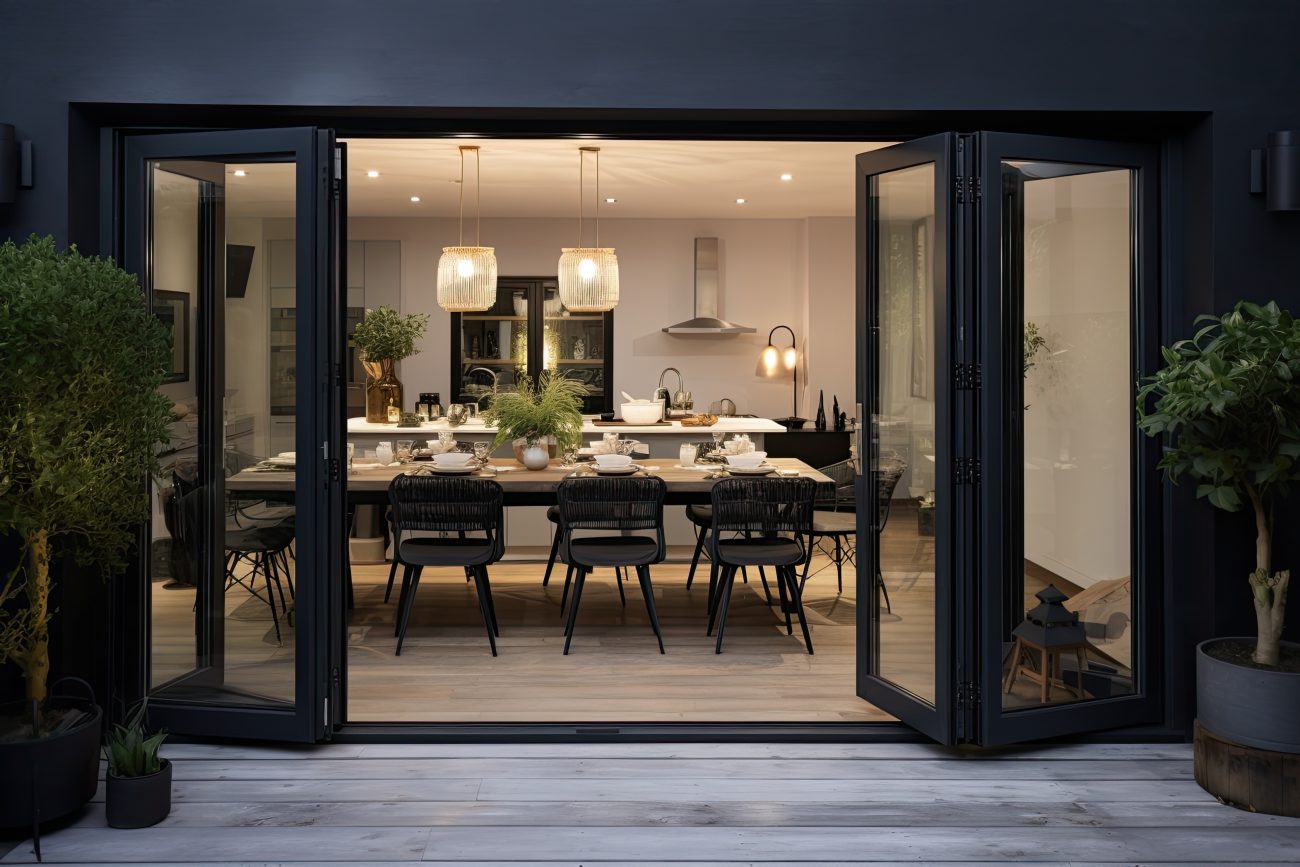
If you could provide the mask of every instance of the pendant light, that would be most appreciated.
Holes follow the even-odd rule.
[[[437,280],[437,301],[440,307],[450,312],[482,312],[494,306],[497,300],[497,264],[493,247],[479,247],[481,227],[481,166],[478,146],[460,146],[461,171],[460,175],[459,212],[460,246],[444,247],[439,262]],[[467,150],[473,153],[475,159],[476,189],[476,227],[475,246],[465,246],[463,227],[465,160]]]
[[[558,264],[558,287],[560,299],[564,307],[575,313],[608,311],[617,306],[619,299],[619,283],[618,262],[614,248],[599,247],[599,215],[600,199],[599,176],[599,147],[580,147],[580,161],[578,247],[564,248]],[[595,247],[584,247],[582,228],[584,211],[585,175],[586,156],[590,153],[595,155],[596,190]]]

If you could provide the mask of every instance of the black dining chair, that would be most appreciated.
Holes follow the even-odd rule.
[[[558,485],[556,492],[564,561],[569,564],[564,595],[566,599],[572,582],[572,593],[565,632],[564,655],[569,653],[585,581],[594,568],[636,569],[650,622],[663,654],[664,645],[655,607],[649,566],[663,561],[666,550],[663,522],[663,505],[667,489],[666,483],[657,476],[642,477],[588,478],[566,479]],[[654,537],[626,535],[625,531],[654,531]],[[597,536],[575,536],[576,531],[608,531]],[[621,575],[616,573],[615,580],[622,595]]]
[[[492,599],[487,566],[500,560],[504,553],[503,490],[494,480],[449,477],[397,475],[389,486],[396,554],[404,568],[398,606],[396,655],[400,655],[411,611],[423,568],[427,566],[453,566],[468,569],[475,582],[480,609],[487,630],[492,656],[497,656],[496,640],[499,630]],[[413,533],[435,533],[439,536],[412,536]]]
[[[712,636],[715,622],[717,626],[715,653],[721,653],[726,617],[736,574],[744,565],[773,566],[788,634],[793,634],[791,611],[798,615],[808,654],[814,653],[795,570],[809,556],[806,544],[810,531],[817,484],[810,478],[761,478],[726,478],[716,482],[711,492],[713,528],[709,542],[712,560],[719,565],[716,583],[711,575],[709,622],[707,633]]]

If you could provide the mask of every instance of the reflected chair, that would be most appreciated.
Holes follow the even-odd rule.
[[[814,653],[795,570],[810,554],[805,542],[810,536],[817,483],[808,478],[731,478],[718,481],[711,490],[713,529],[709,542],[712,560],[719,566],[716,587],[712,587],[707,634],[712,635],[715,623],[717,627],[715,653],[721,653],[726,619],[736,574],[744,565],[773,566],[788,634],[793,634],[791,611],[798,615],[808,654]]]
[[[564,480],[556,489],[563,558],[570,566],[564,592],[567,599],[571,582],[573,595],[569,604],[563,653],[569,653],[586,578],[595,568],[636,569],[648,616],[662,654],[664,645],[655,607],[649,566],[663,561],[666,550],[663,522],[663,505],[667,489],[666,483],[658,477],[581,478]],[[575,536],[575,531],[608,531],[599,536]],[[629,532],[654,530],[654,537],[625,534]],[[621,575],[616,574],[615,580],[622,595]]]
[[[504,533],[503,492],[500,484],[491,480],[448,477],[399,475],[390,483],[389,496],[392,509],[395,552],[404,568],[398,606],[396,655],[400,655],[414,599],[424,566],[452,566],[467,569],[475,582],[480,609],[486,628],[492,655],[497,656],[496,640],[499,630],[492,599],[487,566],[500,560],[504,553]],[[436,533],[440,535],[414,537],[412,533]]]

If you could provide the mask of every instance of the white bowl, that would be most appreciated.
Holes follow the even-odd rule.
[[[632,424],[654,424],[661,419],[663,411],[663,400],[640,403],[622,403],[620,409],[623,421]]]
[[[467,466],[474,457],[471,453],[457,452],[444,452],[446,453],[435,454],[432,458],[433,463],[437,466],[442,467],[462,467]]]
[[[766,451],[756,451],[750,453],[734,455],[730,454],[725,456],[727,462],[729,466],[748,468],[757,467],[762,464],[766,456]]]
[[[630,455],[607,454],[598,454],[593,456],[595,463],[602,468],[606,468],[625,467],[631,465],[632,459]]]

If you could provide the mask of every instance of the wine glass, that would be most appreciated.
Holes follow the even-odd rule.
[[[715,430],[711,432],[714,446],[712,451],[716,454],[722,451],[722,444],[725,437],[725,432],[719,430]]]
[[[563,450],[562,459],[564,468],[571,468],[575,466],[577,462],[579,453],[577,446],[568,446]]]
[[[400,440],[396,442],[396,449],[395,456],[398,462],[404,464],[411,461],[413,454],[414,440]]]
[[[481,465],[487,463],[489,459],[491,443],[484,441],[477,441],[473,443],[473,452],[476,459]]]

